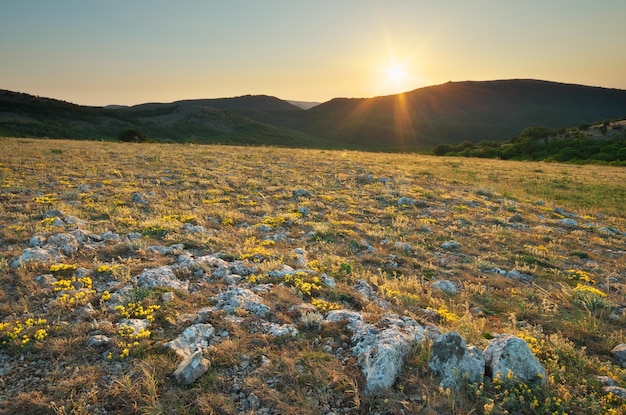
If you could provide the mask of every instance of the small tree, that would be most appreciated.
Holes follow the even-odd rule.
[[[136,129],[127,129],[123,131],[118,135],[118,141],[126,142],[130,142],[141,143],[147,142],[148,138],[140,131]]]

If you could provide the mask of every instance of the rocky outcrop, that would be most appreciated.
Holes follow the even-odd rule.
[[[173,374],[177,382],[184,385],[188,385],[193,383],[200,377],[207,372],[210,365],[210,362],[202,356],[202,351],[198,350],[186,357],[179,365]]]
[[[461,337],[459,333],[455,332],[451,332],[440,335],[431,346],[428,365],[431,371],[437,376],[441,376],[440,387],[458,390],[465,382],[481,382],[485,372],[485,360],[482,351],[473,346],[467,346],[465,339]]]
[[[209,324],[198,323],[188,327],[176,338],[173,340],[165,343],[165,347],[173,351],[178,355],[182,357],[188,357],[198,350],[204,350],[207,348],[210,341],[214,336],[215,332],[213,326]]]
[[[534,355],[526,342],[521,338],[508,334],[502,334],[491,340],[484,352],[484,356],[487,370],[486,373],[490,375],[494,378],[506,378],[511,371],[514,377],[526,382],[546,382],[546,371]]]
[[[611,354],[623,368],[626,368],[626,343],[623,343],[616,346],[611,350]]]

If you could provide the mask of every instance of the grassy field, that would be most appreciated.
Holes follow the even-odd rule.
[[[456,414],[555,413],[626,414],[626,402],[604,391],[597,376],[608,376],[626,388],[626,372],[613,361],[609,350],[625,341],[626,304],[626,168],[340,151],[303,150],[255,147],[135,144],[54,140],[0,139],[0,403],[1,413],[188,413],[192,414],[265,413],[445,413]],[[323,318],[329,309],[345,308],[361,312],[372,322],[390,311],[448,331],[458,331],[468,342],[482,348],[496,333],[512,333],[525,339],[548,373],[547,386],[515,387],[505,392],[489,380],[456,393],[441,389],[427,367],[429,343],[409,355],[404,370],[391,390],[371,395],[363,394],[363,380],[354,358],[339,359],[329,352],[349,342],[349,333],[343,325],[317,325],[292,311],[305,306],[318,311],[306,315]],[[271,323],[292,324],[300,330],[296,337],[274,338],[260,330],[258,318],[242,310],[234,321],[215,311],[207,319],[224,337],[206,350],[210,371],[190,386],[179,386],[171,376],[180,359],[162,345],[177,336],[198,310],[215,305],[215,299],[227,286],[222,280],[181,272],[177,277],[194,287],[187,292],[134,287],[132,302],[110,308],[111,298],[144,270],[181,262],[178,256],[218,254],[227,261],[249,261],[257,270],[240,284],[265,290],[262,298],[273,307]],[[13,264],[26,249],[53,235],[70,233],[79,228],[90,242],[56,259]],[[285,265],[333,277],[337,287],[325,286],[306,273],[295,279],[271,279],[268,273]],[[124,316],[148,318],[152,324],[143,337],[130,339],[116,326]],[[365,300],[354,288],[359,279],[370,283],[387,308]],[[432,281],[445,279],[454,282],[460,290],[452,296],[430,288]],[[113,339],[104,349],[86,345],[95,333]],[[184,245],[164,254],[149,247]],[[527,279],[509,278],[503,271],[516,271]],[[458,242],[455,249],[442,248],[443,242]]]

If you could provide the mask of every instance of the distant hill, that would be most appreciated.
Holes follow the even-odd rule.
[[[483,82],[454,82],[418,89],[402,94],[362,99],[337,98],[306,111],[289,114],[282,120],[282,125],[315,135],[327,137],[342,145],[376,149],[410,149],[445,143],[455,144],[466,140],[474,142],[485,140],[503,141],[515,136],[526,127],[542,125],[551,128],[565,127],[626,116],[626,91],[533,80],[503,80]]]
[[[296,106],[301,108],[307,110],[321,104],[320,102],[299,101],[296,101],[288,100],[289,103]]]
[[[13,136],[113,139],[123,128],[136,128],[157,141],[188,141],[316,147],[330,147],[390,151],[415,151],[443,144],[454,145],[464,141],[477,142],[486,140],[503,142],[514,137],[527,127],[538,126],[555,129],[626,117],[626,91],[620,90],[535,80],[520,79],[478,82],[454,82],[422,88],[401,94],[361,99],[337,98],[304,110],[301,103],[284,101],[267,95],[250,95],[228,98],[184,100],[170,103],[147,103],[134,106],[84,107],[60,101],[7,91],[0,91],[0,135]]]
[[[106,108],[82,106],[52,99],[37,97],[21,93],[1,90],[0,95],[0,136],[90,139],[115,139],[121,131],[130,128],[138,129],[154,141],[189,142],[235,144],[272,145],[299,147],[319,147],[321,139],[303,133],[249,119],[227,109],[237,109],[241,111],[302,111],[302,109],[277,98],[265,96],[247,96],[235,98],[181,101],[165,104],[151,103],[131,107],[111,106]]]

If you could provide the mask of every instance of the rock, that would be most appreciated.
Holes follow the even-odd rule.
[[[448,280],[440,280],[432,283],[431,286],[432,289],[438,290],[446,294],[451,295],[456,295],[458,291],[456,285],[452,282]]]
[[[31,262],[42,263],[52,262],[61,259],[60,255],[47,249],[37,247],[35,248],[29,248],[25,249],[19,257],[14,258],[11,262],[11,267],[16,268],[20,266]]]
[[[304,217],[305,217],[311,214],[311,210],[307,207],[305,206],[301,206],[303,207],[298,208],[298,212]]]
[[[308,264],[307,254],[305,250],[302,248],[297,248],[293,251],[296,256],[296,258],[295,262],[298,267],[306,267]]]
[[[367,393],[374,393],[391,387],[402,369],[406,356],[415,344],[421,343],[424,338],[424,329],[413,320],[389,314],[378,322],[379,327],[364,322],[362,316],[357,312],[346,310],[333,310],[328,313],[326,321],[333,322],[348,321],[347,327],[354,333],[351,339],[353,347],[353,355],[358,357],[359,363],[366,380],[365,388]]]
[[[235,288],[218,295],[218,301],[216,307],[214,308],[224,310],[228,313],[233,313],[240,308],[248,311],[261,317],[265,317],[270,313],[270,308],[266,305],[262,303],[262,298],[248,289],[244,288]]]
[[[626,343],[623,343],[616,346],[611,350],[611,354],[623,368],[626,368]]]
[[[294,199],[299,199],[297,198],[305,197],[309,198],[312,197],[312,193],[309,191],[302,189],[297,189],[292,192],[292,194]]]
[[[87,345],[91,347],[95,347],[112,346],[114,342],[113,341],[112,339],[105,335],[101,334],[96,334],[98,335],[94,335],[90,336],[87,342]]]
[[[203,226],[197,225],[193,225],[189,223],[185,223],[181,228],[182,231],[185,231],[194,234],[200,233],[204,233],[206,230]]]
[[[562,219],[558,221],[558,225],[559,224],[566,227],[573,228],[578,227],[578,222],[573,219],[569,218],[565,218],[567,219]]]
[[[605,386],[604,388],[603,386],[603,391],[608,394],[610,393],[617,397],[618,397],[623,400],[626,400],[626,389],[618,386]]]
[[[43,246],[45,244],[46,238],[40,235],[36,235],[36,236],[31,237],[28,242],[28,246],[34,248]]]
[[[184,244],[180,243],[182,244],[175,244],[168,247],[166,247],[158,245],[152,245],[147,247],[146,250],[147,252],[156,253],[163,255],[167,255],[179,252],[184,250]]]
[[[259,409],[261,402],[257,395],[252,392],[248,395],[248,396],[246,400],[248,409],[255,411]]]
[[[151,326],[151,322],[146,319],[122,319],[117,325],[117,330],[124,328],[133,327],[133,334],[135,335]]]
[[[111,231],[105,231],[101,236],[102,241],[116,243],[121,241],[121,239],[119,235],[118,234]]]
[[[210,365],[210,362],[202,356],[202,351],[198,350],[186,357],[179,365],[173,374],[177,382],[184,385],[188,385],[193,383],[200,377],[207,372]]]
[[[51,274],[45,274],[37,276],[34,280],[43,288],[48,289],[53,287],[53,283],[57,281],[57,279]]]
[[[150,204],[145,194],[136,192],[132,194],[131,199],[133,203],[141,205],[146,205]]]
[[[69,225],[84,226],[88,223],[87,222],[73,216],[72,216],[69,215],[64,218],[64,222]]]
[[[508,222],[513,223],[518,223],[523,221],[523,218],[521,214],[518,213],[508,218],[507,219]]]
[[[324,273],[320,277],[321,282],[327,286],[334,289],[335,287],[336,289],[336,283],[334,278]]]
[[[356,291],[363,295],[366,299],[372,302],[381,307],[385,308],[389,307],[388,303],[383,299],[378,296],[371,285],[366,281],[362,279],[357,280],[354,287]]]
[[[229,270],[231,274],[235,274],[241,276],[246,276],[251,275],[255,273],[257,268],[254,265],[239,261],[236,261],[229,265]]]
[[[596,379],[604,386],[618,386],[618,383],[612,378],[608,376],[595,376]]]
[[[468,347],[465,340],[456,332],[451,332],[440,335],[431,346],[428,365],[435,375],[443,377],[439,385],[443,388],[449,388],[455,390],[460,389],[464,382],[468,382],[473,383],[482,381],[485,370],[485,361],[482,351],[473,346]]]
[[[206,349],[210,340],[214,337],[215,333],[214,327],[210,324],[197,323],[188,327],[175,339],[166,343],[165,342],[165,347],[173,351],[178,355],[184,357],[188,357],[196,351]]]
[[[526,273],[522,273],[516,270],[509,270],[511,271],[507,271],[504,275],[508,278],[517,280],[522,282],[528,284],[532,282],[534,278],[532,275]]]
[[[60,211],[55,209],[53,210],[46,211],[43,215],[44,220],[45,219],[52,218],[63,218],[65,215]]]
[[[78,251],[78,242],[74,236],[70,234],[66,233],[58,233],[47,238],[47,245],[54,248],[66,256],[70,256],[74,254]]]
[[[527,344],[524,340],[515,336],[508,334],[504,334],[492,339],[484,352],[485,362],[487,369],[486,373],[494,378],[506,378],[510,371],[514,376],[525,382],[540,381],[546,383],[546,371],[536,358]]]
[[[135,277],[137,285],[142,288],[147,288],[166,287],[185,292],[188,292],[189,288],[189,282],[180,280],[175,276],[170,266],[161,266],[161,267],[145,270],[140,274]]]
[[[296,337],[299,332],[295,326],[289,324],[279,325],[274,323],[270,323],[267,332],[270,335],[278,337]]]
[[[397,201],[397,205],[399,206],[408,205],[412,206],[416,204],[416,201],[413,199],[409,197],[400,197]]]
[[[173,292],[165,292],[161,295],[161,299],[164,303],[168,303],[174,300],[175,296]]]
[[[440,247],[445,250],[455,250],[460,248],[460,244],[458,242],[454,241],[448,241],[441,244]]]

